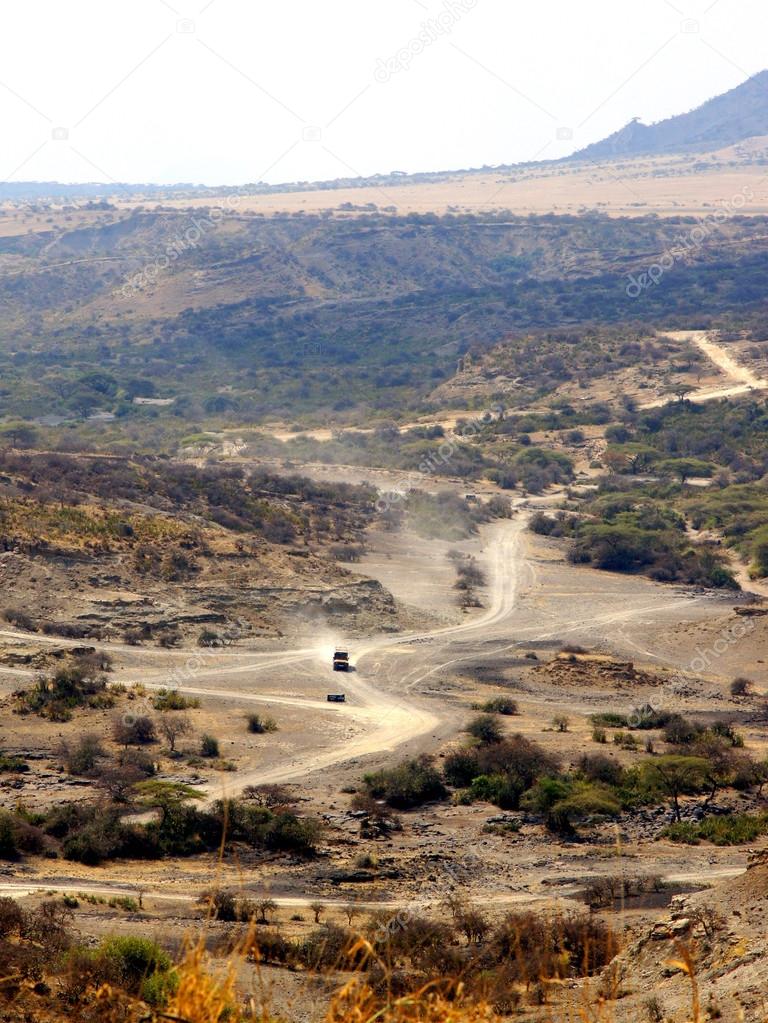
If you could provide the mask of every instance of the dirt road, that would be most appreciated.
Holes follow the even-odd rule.
[[[293,781],[341,762],[389,751],[434,734],[438,728],[451,722],[454,716],[415,700],[408,695],[426,676],[450,664],[450,659],[442,661],[443,652],[454,641],[471,641],[476,636],[481,642],[488,629],[502,622],[513,613],[522,564],[521,541],[528,518],[522,517],[514,521],[498,523],[489,531],[488,554],[492,569],[488,607],[480,615],[463,622],[427,632],[377,637],[357,651],[353,666],[357,670],[344,677],[343,684],[348,701],[334,709],[352,718],[362,726],[361,733],[341,748],[323,749],[298,759],[269,768],[237,773],[228,777],[225,784],[227,795],[234,795],[251,785]],[[251,691],[212,689],[183,685],[181,691],[193,695],[225,697],[268,704],[288,704],[318,711],[328,711],[328,704],[299,697],[273,696]],[[252,674],[276,665],[318,659],[317,650],[300,652],[266,664],[247,664],[195,673],[197,679],[233,674]],[[391,684],[394,669],[389,666],[382,672],[382,662],[389,655],[399,665],[403,648],[430,643],[429,667],[419,674],[425,658],[416,656],[417,668],[403,673],[399,683]],[[220,798],[222,791],[221,783],[205,786],[209,799]],[[390,682],[386,689],[376,685],[376,676],[386,677]],[[142,680],[149,688],[161,688],[166,682]],[[366,671],[368,663],[376,665],[374,672]]]
[[[261,767],[235,772],[204,787],[208,800],[235,795],[250,785],[294,781],[354,762],[391,752],[435,748],[444,737],[457,733],[464,715],[455,703],[426,692],[432,682],[460,670],[464,665],[497,658],[524,644],[556,645],[567,640],[616,652],[640,653],[659,664],[685,668],[685,658],[673,628],[683,620],[703,620],[721,613],[725,602],[699,594],[686,593],[639,578],[598,572],[543,559],[526,527],[532,512],[552,502],[553,496],[518,503],[516,517],[484,528],[478,553],[487,574],[486,607],[458,622],[427,631],[373,637],[353,652],[355,671],[341,677],[331,674],[328,637],[290,649],[248,650],[241,646],[220,650],[144,650],[119,644],[103,644],[127,666],[124,676],[153,690],[170,686],[211,701],[296,707],[305,712],[312,745]],[[700,331],[685,335],[717,359],[738,388],[767,387]],[[18,894],[58,887],[21,881],[0,885],[0,890]],[[328,705],[320,695],[342,686],[347,696],[346,704]],[[325,723],[349,722],[349,732],[341,743]],[[118,877],[105,891],[117,895],[128,882]],[[34,675],[26,670],[0,668],[0,676]],[[0,635],[29,642],[29,635],[6,629]],[[75,883],[63,884],[59,890],[98,890]],[[697,401],[725,395],[723,390],[692,396]],[[290,897],[284,905],[306,905],[306,900]],[[408,600],[407,582],[397,597]],[[69,644],[57,638],[49,640],[60,647]],[[532,693],[528,702],[537,702],[540,694]],[[193,659],[201,662],[191,669],[187,665]],[[297,678],[303,671],[309,683]]]
[[[347,762],[419,744],[426,748],[457,728],[457,709],[417,693],[426,681],[479,656],[496,655],[522,642],[537,643],[575,637],[602,644],[613,631],[615,644],[621,642],[621,630],[631,621],[656,618],[669,621],[702,603],[701,598],[681,596],[646,581],[602,574],[599,593],[579,586],[595,586],[592,577],[580,584],[578,568],[567,569],[577,600],[561,601],[562,581],[547,583],[531,556],[526,528],[533,507],[548,501],[545,497],[510,520],[499,521],[485,528],[483,558],[488,578],[485,610],[466,619],[431,631],[373,637],[353,654],[354,672],[339,677],[330,671],[330,652],[325,643],[285,651],[212,650],[191,655],[189,651],[160,651],[106,644],[104,648],[131,658],[129,673],[124,674],[150,690],[172,687],[186,694],[220,701],[295,707],[305,711],[317,734],[317,746],[262,768],[232,773],[204,787],[209,800],[237,794],[250,785],[293,781]],[[354,733],[340,744],[324,732],[324,722],[341,718],[354,725]],[[348,701],[332,706],[317,694],[343,686]],[[295,679],[300,668],[317,681],[301,690]],[[35,676],[33,670],[0,668],[0,674]],[[5,636],[30,637],[6,629]],[[525,585],[527,600],[519,601]]]
[[[699,403],[742,395],[754,391],[768,391],[768,380],[759,377],[736,359],[726,345],[715,342],[707,331],[679,331],[666,333],[675,340],[694,344],[730,381],[722,386],[694,391],[686,396],[688,400]],[[656,408],[669,403],[670,399],[660,398],[646,404],[641,408]]]
[[[479,663],[491,663],[524,646],[552,648],[567,640],[616,651],[644,649],[659,663],[678,666],[684,661],[672,628],[682,620],[715,616],[722,604],[700,595],[691,595],[639,578],[602,573],[542,558],[537,539],[526,530],[528,517],[546,498],[518,511],[516,518],[496,522],[484,530],[477,555],[487,573],[486,608],[465,620],[429,631],[374,637],[355,652],[355,672],[334,678],[323,642],[293,650],[248,651],[242,648],[205,652],[205,664],[177,688],[221,705],[236,701],[254,706],[289,705],[305,710],[310,744],[259,768],[229,774],[205,787],[208,800],[234,795],[250,784],[299,781],[322,787],[329,770],[351,765],[355,778],[366,770],[361,762],[397,751],[432,751],[446,738],[456,734],[467,719],[462,703],[441,697],[440,681]],[[205,886],[199,878],[168,884],[165,892],[149,877],[144,885],[131,872],[111,874],[109,882],[96,886],[64,876],[52,883],[24,878],[2,883],[0,890],[18,896],[35,891],[92,891],[96,894],[135,896],[139,889],[187,902]],[[129,649],[134,662],[130,673],[150,689],[169,685],[169,672],[178,663],[180,653]],[[511,892],[490,883],[479,894],[479,901],[532,903],[550,900],[551,893],[519,887]],[[547,692],[529,692],[525,701],[542,705],[544,715],[572,709],[583,714],[586,704],[573,694],[566,699]],[[330,685],[343,685],[349,702],[331,708],[316,695]],[[302,907],[311,901],[300,892],[280,892],[279,905]],[[343,719],[353,725],[348,739],[340,742],[327,724]],[[302,688],[297,682],[297,669],[306,670],[310,683]],[[392,906],[418,901],[418,896],[392,902]],[[557,897],[568,895],[568,887],[558,889]],[[141,658],[150,663],[140,671]]]

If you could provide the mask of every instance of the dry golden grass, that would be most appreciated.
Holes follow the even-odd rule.
[[[531,978],[530,985],[514,985],[526,998],[504,1010],[488,999],[470,995],[462,983],[448,977],[430,981],[403,995],[375,989],[369,984],[365,973],[357,972],[330,997],[322,1023],[500,1023],[504,1018],[520,1017],[540,1023],[612,1023],[616,1019],[620,985],[612,985],[610,972],[575,989],[559,978]],[[276,1012],[268,996],[245,999],[237,984],[238,973],[249,951],[253,954],[254,933],[252,928],[222,967],[212,967],[202,938],[190,944],[178,969],[178,990],[165,1007],[154,1009],[106,983],[87,992],[67,1009],[59,998],[39,1000],[32,980],[15,986],[16,996],[0,1004],[0,1019],[5,1023],[217,1023],[290,1021],[292,1016]],[[690,1000],[676,1011],[674,1018],[679,1023],[701,1023],[710,1016],[701,1003],[694,955],[684,943],[675,947],[675,959],[666,963],[690,979]],[[369,961],[376,958],[369,943],[362,938],[349,951],[349,956]],[[621,1020],[646,1023],[650,1017],[644,1005],[620,1012]]]
[[[460,989],[455,997],[447,998],[438,984],[430,984],[411,994],[390,1000],[382,1006],[381,1001],[367,986],[356,979],[345,985],[332,1000],[326,1019],[327,1023],[405,1023],[481,1023],[498,1020],[498,1016],[487,1003],[470,1001],[464,998]]]
[[[177,992],[171,999],[163,1014],[166,1018],[182,1020],[186,1023],[220,1023],[225,1020],[229,1023],[239,1023],[242,1017],[238,1004],[239,1000],[236,992],[237,956],[231,958],[223,972],[213,973],[209,971],[203,943],[199,942],[189,947],[185,958],[178,970],[179,982]]]

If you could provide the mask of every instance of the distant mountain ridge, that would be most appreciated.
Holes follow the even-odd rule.
[[[674,152],[714,150],[752,137],[768,135],[768,70],[764,70],[735,88],[708,101],[692,111],[649,125],[635,119],[610,136],[575,153],[567,159],[574,161],[597,161],[623,156],[650,155]]]
[[[638,117],[606,138],[563,158],[447,170],[407,172],[400,171],[317,181],[304,180],[269,184],[263,181],[232,185],[207,185],[191,183],[63,183],[56,181],[0,181],[0,202],[24,202],[56,203],[117,198],[160,203],[173,199],[215,199],[224,196],[274,195],[310,191],[328,191],[442,183],[452,178],[491,173],[515,173],[528,168],[546,168],[575,162],[601,162],[623,157],[713,151],[753,138],[768,137],[768,70],[763,70],[735,88],[708,101],[691,111],[647,126]]]

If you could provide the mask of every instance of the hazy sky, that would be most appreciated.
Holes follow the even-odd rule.
[[[684,111],[765,68],[766,0],[497,0],[179,0],[3,0],[0,18],[0,115],[3,127],[0,180],[129,181],[227,183],[308,180],[377,172],[445,169],[558,157],[604,136],[635,116],[651,121]]]

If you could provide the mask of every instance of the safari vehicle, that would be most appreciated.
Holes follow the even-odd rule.
[[[350,667],[349,660],[349,652],[337,648],[334,653],[333,660],[333,671],[349,671]]]
[[[346,703],[346,694],[327,694],[327,702],[336,703]]]

